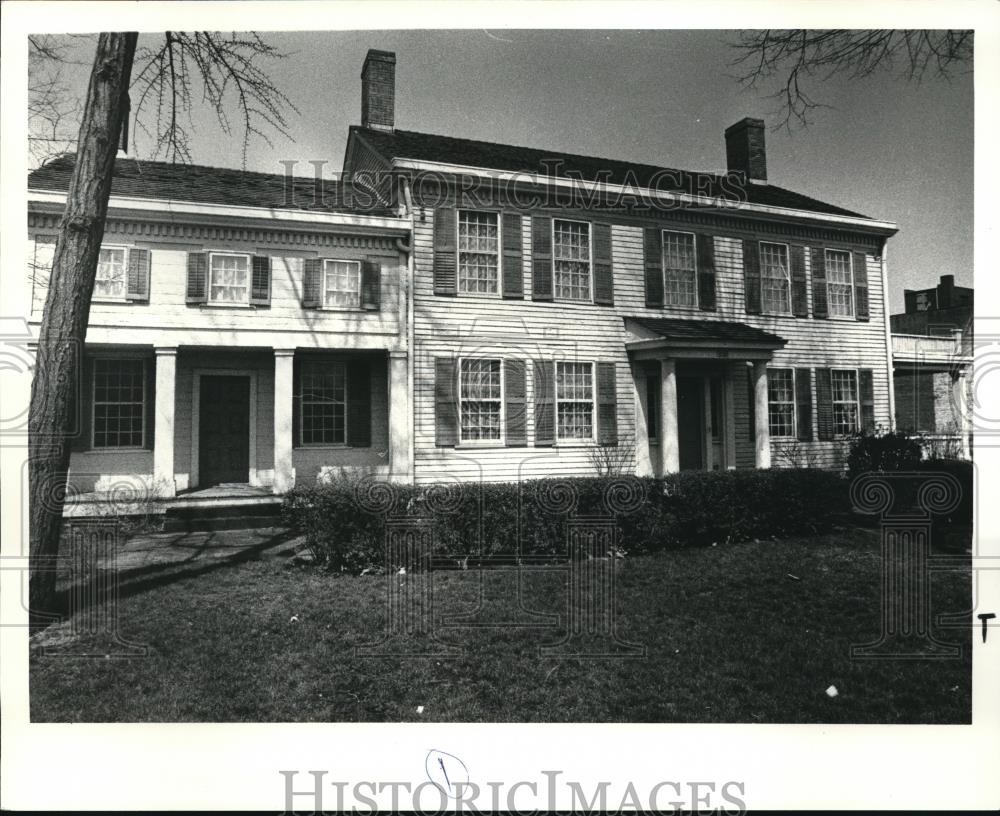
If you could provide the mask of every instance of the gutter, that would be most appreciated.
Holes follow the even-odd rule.
[[[886,362],[888,378],[889,420],[889,427],[891,431],[896,432],[894,372],[889,305],[889,290],[887,268],[887,250],[888,236],[882,240],[881,265],[883,304],[883,316],[886,351]]]

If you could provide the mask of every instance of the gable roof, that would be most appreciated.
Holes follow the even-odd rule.
[[[696,319],[652,318],[635,316],[625,318],[667,340],[721,342],[757,344],[779,347],[786,345],[786,339],[740,322]]]
[[[822,214],[869,218],[863,215],[771,184],[746,183],[735,186],[731,176],[723,188],[723,174],[703,173],[559,152],[400,130],[386,131],[352,125],[350,135],[358,134],[385,158],[434,162],[518,173],[552,175],[561,178],[654,188],[661,191],[714,196],[732,195],[735,187],[744,192],[748,203],[809,211]]]
[[[119,196],[277,209],[293,209],[320,212],[362,213],[379,216],[394,214],[383,205],[376,206],[370,195],[362,190],[357,194],[351,184],[340,181],[323,179],[323,195],[316,201],[316,184],[313,178],[295,177],[197,165],[180,164],[121,158],[116,160],[111,194]],[[65,154],[46,163],[29,174],[28,187],[35,190],[66,191],[75,162],[75,154]]]

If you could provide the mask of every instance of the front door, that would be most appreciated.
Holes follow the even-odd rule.
[[[199,486],[206,487],[223,483],[249,483],[250,407],[250,379],[246,376],[220,376],[202,375],[200,380],[199,413]]]
[[[704,398],[704,379],[697,377],[678,377],[677,382],[678,416],[678,433],[679,465],[681,470],[697,470],[704,469],[704,439],[705,421]]]

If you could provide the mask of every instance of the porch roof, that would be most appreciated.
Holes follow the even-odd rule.
[[[743,350],[759,352],[769,352],[782,348],[788,341],[784,338],[740,322],[697,319],[667,318],[652,318],[638,316],[624,318],[626,330],[629,336],[625,347],[631,351],[638,351],[674,347],[678,348]]]

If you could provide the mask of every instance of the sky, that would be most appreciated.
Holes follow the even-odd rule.
[[[972,286],[973,232],[973,74],[913,84],[888,72],[857,81],[841,76],[815,80],[807,88],[812,96],[830,107],[815,110],[808,128],[771,129],[781,118],[770,88],[747,92],[736,79],[729,31],[465,31],[425,30],[421,31],[286,32],[262,34],[288,56],[267,66],[269,74],[300,112],[289,116],[293,141],[272,134],[273,147],[259,140],[248,151],[247,170],[283,173],[281,161],[300,160],[299,174],[312,175],[311,160],[326,160],[329,172],[340,171],[349,125],[360,123],[360,71],[368,47],[396,52],[396,124],[397,128],[708,172],[725,170],[724,128],[747,115],[766,121],[769,182],[898,225],[900,231],[888,244],[891,311],[903,311],[903,289],[933,287],[941,274],[954,274],[958,285]],[[241,136],[220,134],[213,112],[202,105],[193,112],[192,160],[198,164],[241,167]],[[85,92],[92,42],[78,39],[73,43],[81,65],[66,69],[75,94]],[[154,34],[142,34],[140,44],[153,42]]]

